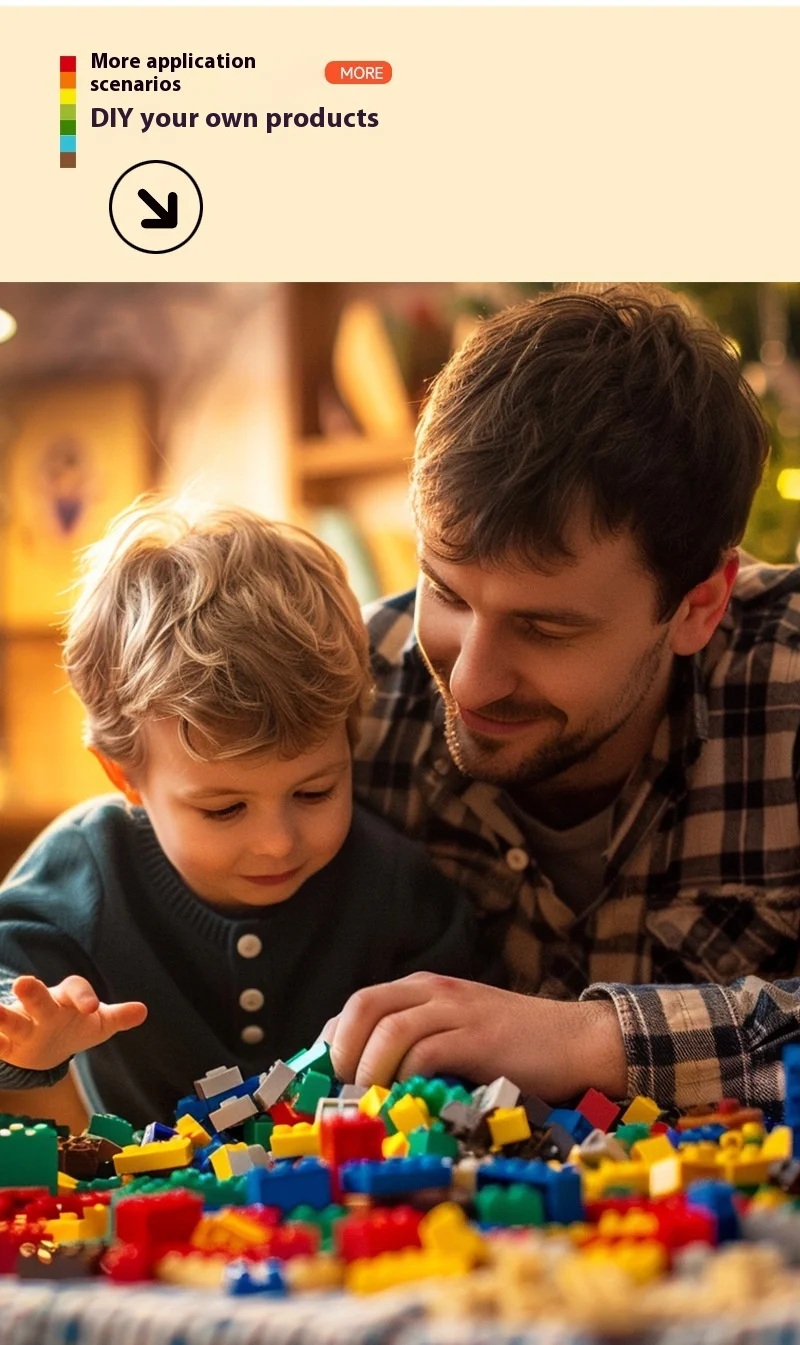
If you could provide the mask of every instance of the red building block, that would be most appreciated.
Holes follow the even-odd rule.
[[[589,1121],[593,1128],[598,1129],[606,1133],[618,1118],[621,1109],[601,1092],[591,1087],[578,1103],[575,1109],[579,1112]]]
[[[421,1247],[419,1228],[423,1213],[408,1206],[400,1206],[390,1209],[380,1208],[365,1214],[354,1214],[338,1221],[334,1227],[334,1235],[339,1255],[347,1262],[366,1257],[375,1257],[387,1251],[398,1251],[406,1247]]]
[[[192,1232],[202,1217],[203,1207],[202,1197],[189,1191],[179,1190],[143,1196],[132,1196],[118,1200],[115,1212],[115,1234],[121,1241],[152,1249],[162,1247],[166,1244],[189,1242]]]

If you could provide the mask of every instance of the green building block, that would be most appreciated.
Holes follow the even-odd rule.
[[[318,1101],[322,1098],[328,1097],[330,1093],[331,1077],[314,1069],[306,1069],[299,1080],[299,1088],[296,1081],[291,1087],[292,1097],[292,1106],[296,1112],[314,1115]]]
[[[270,1138],[275,1124],[271,1117],[264,1115],[259,1115],[247,1119],[244,1123],[243,1132],[244,1142],[249,1145],[260,1144],[268,1151],[270,1147]]]
[[[51,1195],[57,1194],[58,1165],[58,1137],[55,1130],[41,1123],[29,1128],[18,1121],[5,1128],[0,1129],[0,1188],[36,1186],[47,1187]]]
[[[87,1129],[88,1134],[97,1137],[106,1138],[122,1147],[134,1143],[134,1128],[132,1124],[123,1118],[110,1114],[93,1114]]]
[[[346,1217],[350,1212],[347,1208],[336,1204],[331,1204],[320,1211],[308,1205],[299,1205],[286,1214],[285,1223],[301,1222],[314,1225],[320,1229],[320,1251],[327,1252],[334,1250],[334,1227],[339,1220]]]
[[[310,1069],[326,1074],[329,1079],[335,1079],[335,1073],[330,1056],[330,1048],[327,1043],[319,1041],[311,1047],[298,1053],[285,1062],[292,1069],[298,1074]]]
[[[435,1121],[430,1128],[422,1126],[412,1131],[409,1137],[409,1156],[432,1156],[457,1158],[459,1153],[458,1139],[447,1131],[441,1121]]]
[[[545,1222],[543,1198],[540,1191],[532,1187],[521,1184],[512,1184],[506,1187],[487,1185],[475,1195],[475,1204],[479,1218],[482,1223],[506,1226],[540,1226]]]
[[[246,1204],[245,1176],[219,1180],[214,1173],[200,1173],[196,1169],[184,1168],[173,1171],[168,1178],[154,1177],[146,1174],[133,1180],[112,1194],[112,1208],[118,1199],[137,1194],[157,1194],[182,1189],[186,1189],[202,1196],[205,1205],[208,1209],[216,1210],[226,1206],[241,1206]]]
[[[0,1128],[7,1128],[13,1124],[18,1123],[28,1127],[33,1127],[37,1125],[45,1125],[56,1132],[60,1138],[67,1138],[70,1134],[69,1126],[56,1124],[54,1119],[40,1116],[33,1117],[23,1114],[0,1113]]]
[[[82,1180],[78,1181],[76,1188],[76,1192],[106,1191],[114,1191],[122,1186],[122,1178],[118,1176],[103,1178],[95,1178],[90,1181]]]
[[[617,1140],[629,1151],[634,1144],[650,1136],[650,1125],[641,1123],[631,1123],[619,1126],[613,1133],[613,1137]]]

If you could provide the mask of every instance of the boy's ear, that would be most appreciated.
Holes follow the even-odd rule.
[[[132,805],[141,805],[142,801],[139,792],[130,783],[122,766],[117,762],[107,757],[91,745],[88,749],[97,760],[115,789],[119,790]]]
[[[672,645],[674,654],[691,655],[704,648],[711,638],[726,609],[739,566],[739,554],[731,551],[715,573],[688,593],[681,606],[673,633]]]

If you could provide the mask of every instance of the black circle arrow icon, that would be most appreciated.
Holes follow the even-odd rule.
[[[174,191],[169,191],[166,208],[149,192],[141,187],[136,194],[154,213],[155,218],[149,217],[141,220],[141,227],[147,229],[175,229],[178,225],[178,194]]]

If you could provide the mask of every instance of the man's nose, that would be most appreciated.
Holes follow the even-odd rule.
[[[478,712],[483,707],[513,695],[517,688],[519,677],[507,656],[502,639],[474,618],[464,631],[460,647],[450,675],[450,693],[457,702],[466,709]]]

